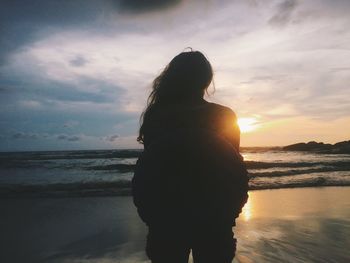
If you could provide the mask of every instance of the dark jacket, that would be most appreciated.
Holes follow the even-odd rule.
[[[197,104],[166,107],[154,109],[151,120],[147,120],[144,139],[145,150],[138,160],[132,182],[134,202],[142,219],[149,225],[178,224],[191,226],[200,224],[207,225],[233,225],[247,199],[248,181],[247,172],[242,158],[239,153],[239,130],[234,112],[228,108],[217,104],[203,101]]]
[[[191,128],[199,128],[213,131],[223,136],[239,151],[240,135],[240,131],[237,122],[236,114],[229,108],[218,104],[208,102],[203,99],[194,103],[187,103],[175,105],[161,105],[152,109],[151,117],[149,120],[145,120],[145,125],[144,146],[146,149],[151,142],[178,129]]]

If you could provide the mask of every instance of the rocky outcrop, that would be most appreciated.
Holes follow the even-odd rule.
[[[314,152],[329,153],[350,154],[350,140],[348,141],[344,141],[333,144],[326,144],[322,142],[319,142],[311,141],[307,143],[298,143],[290,145],[283,147],[283,150],[292,151],[309,151]]]

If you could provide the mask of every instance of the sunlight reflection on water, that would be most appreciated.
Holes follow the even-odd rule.
[[[340,262],[350,262],[350,253],[348,249],[350,245],[350,198],[350,187],[327,187],[323,188],[293,189],[258,191],[250,191],[249,200],[243,209],[234,231],[238,241],[236,262],[246,263],[251,262]]]
[[[243,218],[245,221],[249,221],[249,220],[252,216],[252,209],[253,211],[252,204],[252,200],[250,199],[249,198],[247,202],[242,210],[242,214]]]

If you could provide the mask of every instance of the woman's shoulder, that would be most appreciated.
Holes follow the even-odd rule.
[[[226,116],[230,116],[232,119],[232,117],[236,118],[236,115],[233,109],[230,108],[230,107],[215,103],[211,102],[208,102],[208,107],[212,108],[210,109],[220,114],[222,114]]]

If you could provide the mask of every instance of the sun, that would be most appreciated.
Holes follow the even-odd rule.
[[[239,126],[242,133],[245,133],[253,131],[258,128],[258,123],[257,119],[253,118],[238,118],[237,122]]]

